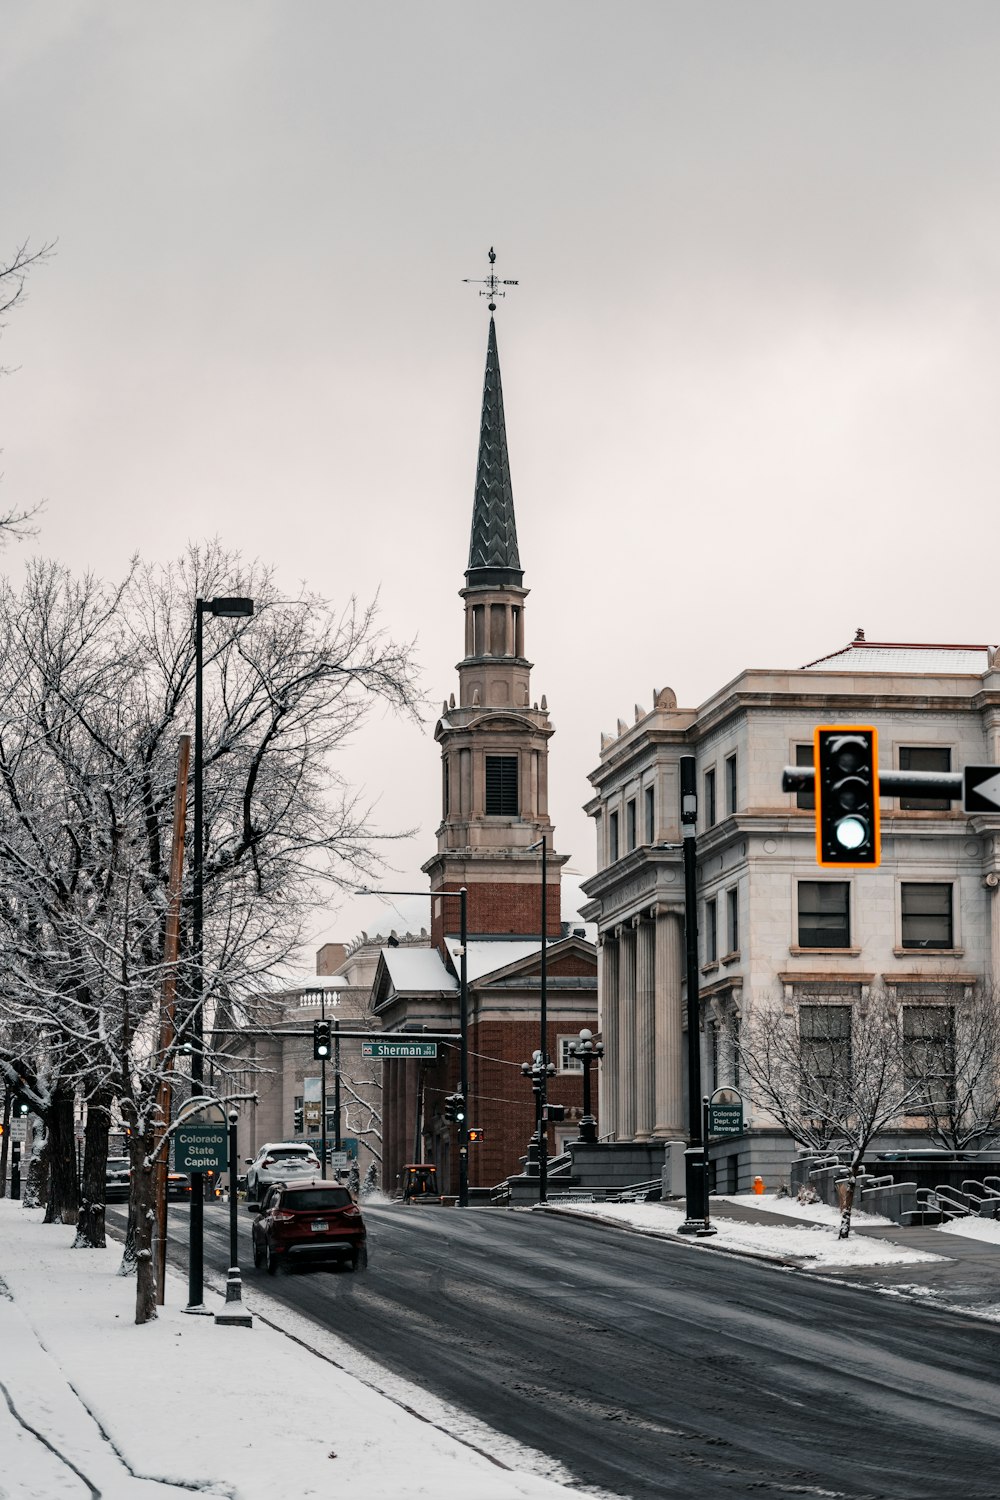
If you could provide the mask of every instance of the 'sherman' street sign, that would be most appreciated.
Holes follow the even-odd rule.
[[[227,1169],[227,1127],[220,1123],[186,1123],[177,1127],[174,1137],[174,1164],[176,1172],[199,1173],[221,1171]]]
[[[373,1040],[362,1043],[362,1054],[364,1058],[388,1060],[397,1059],[434,1059],[438,1056],[437,1043],[424,1041],[416,1042],[381,1041]]]
[[[1000,813],[1000,766],[995,765],[983,766],[974,766],[968,765],[963,768],[963,811],[967,813]]]

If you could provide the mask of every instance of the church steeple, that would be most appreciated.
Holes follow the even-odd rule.
[[[520,585],[523,577],[519,559],[505,423],[501,377],[494,319],[490,317],[474,504],[466,581],[468,585]]]
[[[442,753],[442,820],[437,832],[437,854],[423,865],[434,891],[468,887],[470,931],[482,934],[527,936],[538,931],[539,840],[547,839],[549,937],[560,935],[560,870],[566,859],[553,851],[548,804],[548,741],[553,732],[546,700],[532,702],[530,679],[532,664],[525,656],[525,589],[517,541],[495,323],[490,317],[469,557],[461,596],[465,603],[465,655],[458,664],[459,690],[444,706],[434,734]],[[436,903],[431,923],[435,943],[440,934],[448,903]],[[492,274],[487,286],[500,285]]]

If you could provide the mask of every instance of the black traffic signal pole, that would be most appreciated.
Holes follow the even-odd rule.
[[[320,1059],[321,1063],[321,1179],[325,1181],[327,1176],[327,1134],[326,1101],[327,1092],[326,1085],[326,1068],[327,1060],[325,1055]],[[321,1018],[325,1023],[325,993],[321,988]]]
[[[334,1026],[334,1149],[339,1152],[342,1148],[340,1116],[341,1104],[340,1084],[341,1080],[340,1029],[339,1019],[335,1019]],[[324,1117],[324,1131],[325,1129],[325,1115]]]
[[[889,796],[910,794],[954,801],[963,798],[963,777],[961,773],[923,772],[906,772],[890,770],[879,770],[878,777],[879,794]],[[815,768],[810,766],[784,766],[782,774],[782,790],[786,792],[813,792],[815,787]]]
[[[680,760],[681,814],[685,892],[686,989],[687,1001],[689,1125],[689,1143],[685,1153],[686,1219],[679,1227],[680,1233],[704,1235],[716,1232],[708,1223],[706,1142],[703,1137],[700,1041],[700,1001],[698,973],[697,878],[696,851],[697,797],[696,761],[694,756],[681,756]]]

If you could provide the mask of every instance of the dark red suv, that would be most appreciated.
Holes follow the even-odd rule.
[[[361,1213],[347,1188],[318,1179],[304,1182],[278,1183],[270,1188],[252,1225],[253,1258],[255,1267],[266,1266],[269,1273],[274,1274],[281,1263],[333,1261],[349,1264],[353,1271],[363,1270],[367,1264],[366,1231]]]

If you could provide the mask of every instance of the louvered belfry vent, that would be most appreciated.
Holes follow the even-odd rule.
[[[485,811],[487,815],[508,816],[517,817],[519,812],[518,787],[518,757],[514,755],[487,755],[485,759],[486,767],[486,802]]]

